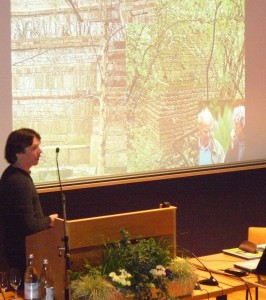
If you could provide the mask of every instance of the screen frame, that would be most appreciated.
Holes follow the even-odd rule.
[[[242,163],[226,165],[218,165],[210,167],[193,168],[193,169],[176,170],[146,174],[127,176],[113,176],[109,178],[92,178],[87,180],[68,182],[70,181],[63,182],[59,182],[51,184],[35,185],[39,193],[46,193],[60,191],[62,186],[63,190],[72,190],[92,188],[117,185],[128,184],[134,184],[138,183],[155,181],[164,180],[176,179],[180,178],[193,177],[226,173],[246,171],[249,170],[266,169],[266,160],[259,160],[255,162],[253,161]],[[60,166],[59,171],[60,173]]]

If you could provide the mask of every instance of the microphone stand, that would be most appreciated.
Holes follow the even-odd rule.
[[[210,277],[205,279],[200,280],[197,282],[196,289],[200,289],[199,283],[200,284],[211,286],[217,286],[219,285],[218,281],[214,278],[211,272],[199,259],[194,253],[184,248],[179,246],[183,251],[188,253],[192,255],[203,267],[205,271],[207,271],[210,275]]]
[[[66,200],[65,196],[63,192],[60,174],[58,162],[58,154],[60,150],[59,148],[56,148],[56,161],[58,177],[60,189],[60,195],[63,213],[64,225],[64,238],[63,236],[62,240],[64,243],[64,250],[65,256],[64,254],[65,260],[65,289],[64,293],[65,297],[64,300],[68,300],[70,299],[69,280],[69,272],[71,268],[70,258],[69,243],[69,238],[67,233],[66,220],[67,222],[66,213]]]

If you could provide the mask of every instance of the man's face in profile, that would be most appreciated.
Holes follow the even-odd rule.
[[[17,156],[17,161],[18,161],[20,165],[22,165],[26,167],[26,169],[30,169],[33,165],[34,166],[38,165],[39,159],[41,155],[42,151],[40,147],[40,145],[41,141],[35,137],[34,136],[32,145],[25,148],[25,151],[22,153],[18,153]]]
[[[206,147],[209,145],[211,138],[211,125],[208,123],[201,123],[199,126],[199,137],[201,146]]]

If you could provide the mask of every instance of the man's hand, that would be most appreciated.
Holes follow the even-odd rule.
[[[53,214],[49,216],[51,219],[51,221],[49,225],[50,227],[54,227],[54,222],[57,217],[58,219],[58,214]]]

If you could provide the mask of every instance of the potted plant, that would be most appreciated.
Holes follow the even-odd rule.
[[[121,240],[113,242],[105,242],[103,251],[101,263],[95,267],[91,267],[89,262],[84,263],[84,272],[72,272],[71,277],[71,286],[73,299],[82,300],[115,300],[129,298],[139,300],[164,299],[174,299],[181,296],[191,294],[195,285],[197,278],[193,265],[185,258],[178,257],[172,258],[169,250],[163,245],[163,241],[157,241],[152,238],[145,239],[141,238],[132,241],[128,232],[121,229]]]
[[[198,279],[198,276],[195,271],[195,268],[188,258],[182,257],[175,257],[170,263],[166,270],[167,276],[169,279],[168,288],[168,292],[169,296],[174,297],[179,297],[191,295],[195,287],[196,283]]]
[[[86,265],[84,273],[80,274],[78,272],[72,273],[72,277],[70,286],[72,299],[75,300],[109,300],[114,299],[117,292],[116,288],[107,280],[104,278],[96,268],[92,268],[87,263]]]
[[[104,271],[105,276],[109,276],[115,286],[125,295],[134,295],[134,299],[139,299],[143,300],[148,299],[152,299],[152,293],[151,288],[154,287],[154,280],[153,275],[149,272],[157,265],[165,265],[169,264],[171,258],[170,251],[163,246],[163,241],[158,242],[153,238],[144,239],[139,238],[133,242],[130,238],[130,234],[126,231],[122,229],[120,232],[121,236],[121,240],[113,243],[106,243],[103,255],[103,262],[102,266]],[[127,282],[123,281],[125,274],[126,276]]]

